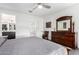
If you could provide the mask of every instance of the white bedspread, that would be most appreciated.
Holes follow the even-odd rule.
[[[66,48],[58,44],[45,40],[40,38],[34,37],[26,37],[28,38],[24,38],[9,40],[7,40],[1,48],[0,46],[0,55],[50,55],[48,54],[53,55],[63,55],[68,54],[65,52],[68,52],[64,49]]]

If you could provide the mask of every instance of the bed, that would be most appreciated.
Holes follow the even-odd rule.
[[[20,38],[9,40],[6,41],[0,48],[0,55],[66,55],[67,53],[67,51],[65,47],[61,45],[57,44],[53,42],[51,42],[47,40],[42,39],[37,37],[23,37],[25,38]]]

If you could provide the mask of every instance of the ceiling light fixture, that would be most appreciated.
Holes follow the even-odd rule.
[[[49,9],[52,7],[49,5],[47,5],[43,3],[37,3],[35,7],[33,8],[31,8],[33,9],[28,11],[31,13],[36,9],[39,8],[40,9],[44,8]]]
[[[44,7],[42,5],[38,5],[38,8],[41,9]]]

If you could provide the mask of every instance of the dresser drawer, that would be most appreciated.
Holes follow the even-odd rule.
[[[57,43],[71,48],[75,48],[75,33],[69,32],[51,32],[51,40]]]

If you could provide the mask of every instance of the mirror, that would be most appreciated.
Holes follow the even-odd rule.
[[[73,17],[69,16],[65,16],[58,18],[56,21],[56,30],[59,31],[72,31],[72,19],[71,18]]]
[[[62,31],[66,30],[67,31],[70,27],[70,20],[67,20],[63,21],[59,21],[58,24],[58,30],[62,30]]]

